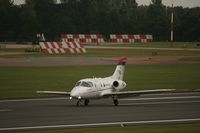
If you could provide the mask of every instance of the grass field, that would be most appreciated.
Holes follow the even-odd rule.
[[[0,67],[0,85],[1,83],[0,92],[0,98],[28,97],[33,96],[39,96],[34,91],[41,90],[63,90],[70,91],[74,85],[76,81],[83,78],[96,76],[97,77],[103,77],[111,75],[115,68],[115,65],[95,66],[74,66],[52,67]],[[200,64],[178,64],[176,65],[127,65],[127,70],[125,74],[125,80],[128,84],[126,90],[156,89],[159,88],[174,88],[178,90],[192,90],[200,88],[200,69]],[[75,54],[53,55],[47,55],[40,53],[25,53],[23,49],[0,49],[0,53],[7,52],[18,52],[22,54],[4,55],[0,54],[0,57],[12,58],[23,57],[23,58],[28,57],[55,56],[74,56],[97,57],[118,57],[122,56],[131,57],[152,56],[152,52],[157,52],[157,56],[183,56],[182,60],[187,61],[200,61],[200,51],[188,51],[183,48],[183,50],[148,50],[128,49],[124,50],[118,49],[113,50],[109,49],[88,49],[88,52],[85,54]],[[154,43],[140,44],[129,44],[117,45],[120,46],[128,46],[155,47],[168,47],[168,42],[152,42]],[[190,46],[192,48],[197,48],[196,43],[187,43],[186,46]],[[186,43],[174,43],[174,47],[180,47]]]
[[[115,65],[106,65],[102,66],[96,65],[90,66],[74,66],[52,67],[0,67],[0,85],[1,83],[0,92],[0,98],[6,98],[27,97],[31,97],[40,96],[35,92],[38,90],[51,90],[70,91],[74,85],[79,79],[96,76],[97,77],[101,77],[110,76],[113,72],[115,68]],[[179,90],[191,90],[200,89],[200,64],[186,64],[162,65],[157,64],[153,65],[127,65],[124,79],[127,83],[127,88],[124,90],[135,90],[150,89],[169,88],[173,88]]]
[[[153,54],[153,53],[157,52],[157,56],[200,56],[200,52],[198,51],[192,51],[184,50],[184,49],[180,51],[180,50],[150,50],[133,49],[129,49],[123,50],[119,49],[109,50],[104,49],[102,50],[93,49],[89,49],[87,54],[84,55],[89,56],[103,56],[110,57],[108,56],[117,57],[124,56],[128,57],[135,56],[152,56]]]
[[[117,43],[107,44],[103,44],[103,46],[116,46],[123,47],[121,46],[126,47],[139,47],[154,48],[171,48],[170,42],[150,42],[148,43],[135,43],[129,44],[131,43],[123,44]],[[200,45],[199,47],[200,42],[174,42],[173,44],[173,48],[200,48]]]
[[[28,131],[16,132],[19,133],[103,133],[101,132],[106,133],[142,133],[199,133],[200,131],[200,124],[179,124],[175,125],[158,125],[140,126],[130,126],[122,128],[123,127],[116,127],[98,128],[90,128],[72,129],[59,130],[43,131]]]

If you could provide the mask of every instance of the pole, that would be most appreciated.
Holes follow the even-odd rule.
[[[174,14],[172,13],[174,13],[173,0],[172,1],[171,14],[171,38],[170,42],[171,40],[170,46],[173,47],[174,35],[174,23],[173,25],[174,21],[173,18],[174,20]]]

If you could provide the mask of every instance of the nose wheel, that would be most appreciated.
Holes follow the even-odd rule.
[[[76,106],[79,107],[81,102],[81,100],[78,100]]]

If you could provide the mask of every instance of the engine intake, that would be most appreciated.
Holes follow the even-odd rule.
[[[119,86],[119,82],[118,81],[114,81],[113,84],[114,88],[117,88]]]
[[[121,90],[126,87],[126,83],[123,81],[119,80],[115,80],[112,84],[112,88],[119,91],[120,90]]]

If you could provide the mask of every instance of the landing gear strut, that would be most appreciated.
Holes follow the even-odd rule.
[[[85,99],[84,104],[86,106],[88,106],[89,102],[89,99]]]
[[[81,102],[80,98],[77,102],[76,106],[79,107]]]
[[[113,96],[113,102],[115,106],[118,106],[118,97],[117,96]]]

